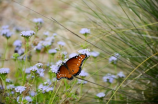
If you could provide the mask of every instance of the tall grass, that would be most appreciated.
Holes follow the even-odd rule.
[[[35,1],[26,5],[17,1],[1,1],[2,5],[7,4],[13,6],[13,10],[17,16],[13,18],[18,24],[14,23],[22,29],[14,31],[12,28],[16,28],[11,24],[7,24],[10,25],[9,29],[15,33],[10,38],[6,38],[4,35],[0,37],[4,44],[0,47],[3,50],[0,62],[1,68],[10,68],[9,72],[0,73],[0,81],[1,86],[0,93],[1,97],[0,102],[8,104],[24,103],[32,103],[47,104],[62,103],[66,104],[77,103],[102,103],[119,104],[128,103],[157,103],[158,93],[157,85],[158,83],[157,59],[158,54],[157,49],[157,38],[158,2],[155,0],[124,0],[114,1],[109,7],[102,1],[89,0],[77,1],[54,1],[54,7],[49,7],[50,13],[41,11],[37,12],[38,8],[44,8],[44,3],[40,5]],[[76,52],[78,55],[78,50],[88,48],[90,51],[90,56],[83,64],[82,69],[89,74],[87,75],[79,75],[79,78],[84,79],[81,81],[75,77],[73,80],[62,79],[57,81],[55,78],[57,76],[54,72],[55,69],[53,65],[60,65],[59,60],[63,61],[67,58],[69,58],[69,54]],[[16,39],[22,40],[22,46],[25,50],[23,54],[16,53],[13,44]],[[19,36],[23,30],[34,30],[34,35],[28,38]],[[35,23],[31,20],[38,17],[44,18],[44,23]],[[86,28],[90,29],[90,34],[82,34],[78,32],[82,29],[80,28]],[[48,42],[48,40],[52,42],[46,44],[42,43],[43,48],[38,50],[36,47],[42,41]],[[91,52],[96,51],[100,53],[98,56],[94,56]],[[71,14],[66,14],[65,11],[70,11],[74,13],[74,18]],[[43,34],[45,32],[49,30],[49,36]],[[56,53],[51,53],[50,49],[55,49]],[[125,75],[120,76],[119,71],[122,71]],[[60,41],[63,41],[67,44],[57,43]],[[18,86],[23,86],[23,91],[22,88],[18,90]],[[75,20],[70,20],[71,15],[72,17]],[[55,6],[56,5],[60,3],[59,7]],[[20,12],[19,8],[23,8]],[[24,9],[25,13],[21,13]],[[54,33],[58,33],[57,37]],[[11,78],[10,82],[7,78]],[[15,18],[21,19],[19,21]],[[59,9],[60,6],[63,9]],[[67,54],[64,54],[66,50]]]

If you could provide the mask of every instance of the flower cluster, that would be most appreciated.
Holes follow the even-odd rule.
[[[39,75],[40,77],[44,77],[44,71],[46,71],[42,68],[41,68],[43,64],[42,63],[38,63],[33,66],[25,69],[25,73],[29,74],[30,73],[32,72]]]
[[[122,73],[124,72],[120,72],[116,75],[113,75],[109,73],[107,74],[103,77],[103,81],[106,82],[113,83],[114,79],[119,78],[117,77],[122,78],[124,78],[126,76]]]
[[[56,49],[55,49],[51,49],[47,52],[53,55],[58,52],[57,51]]]
[[[1,68],[0,70],[0,74],[8,74],[10,71],[10,69],[8,68]]]
[[[50,87],[50,85],[46,85],[40,84],[38,88],[38,89],[44,93],[46,92],[53,91],[54,87]]]
[[[91,54],[90,55],[94,57],[100,56],[98,55],[101,53],[94,51],[89,53]]]
[[[35,45],[35,50],[39,52],[45,47],[47,47],[51,46],[54,41],[55,37],[54,39],[54,36],[50,36],[48,37],[44,39],[46,40],[40,41],[37,45],[36,47]]]
[[[125,76],[123,72],[122,71],[118,73],[117,76],[121,78],[124,78]]]
[[[5,86],[8,88],[6,89],[11,89],[11,90],[15,88],[16,87],[12,84]]]
[[[65,42],[61,41],[58,41],[57,44],[61,46],[65,46]]]
[[[109,59],[109,63],[116,64],[118,59],[120,56],[118,53],[115,53],[113,57],[112,55]]]
[[[75,57],[75,56],[79,54],[75,53],[71,53],[70,55],[69,53],[69,58]]]
[[[42,33],[47,36],[49,35],[49,31],[47,31]]]
[[[59,66],[57,65],[51,65],[50,67],[52,72],[54,73],[58,73],[57,72],[59,68]]]
[[[105,97],[105,93],[101,92],[96,95],[96,96],[100,98],[101,98]]]
[[[13,45],[16,47],[21,48],[22,46],[22,41],[21,40],[18,40],[14,41]]]
[[[10,32],[9,28],[8,30],[9,26],[7,24],[6,26],[2,26],[1,35],[5,37],[7,38],[5,39],[9,39],[11,37],[12,33],[13,32]]]
[[[88,73],[83,70],[82,70],[80,74],[78,75],[84,77],[88,76]]]
[[[30,96],[26,96],[20,100],[22,100],[22,101],[25,100],[29,102],[32,102],[33,101],[31,97]],[[19,102],[20,98],[18,95],[17,100],[17,102],[20,103],[20,101]]]
[[[43,24],[41,23],[45,23],[44,22],[42,18],[35,18],[34,17],[33,22]]]
[[[80,31],[81,34],[90,34],[90,29],[84,28],[83,27]]]
[[[35,34],[35,32],[31,30],[29,31],[22,31],[20,35],[23,37],[27,38],[30,37]]]
[[[20,95],[24,90],[25,92],[26,87],[22,86],[17,86],[16,88],[15,86],[15,91],[18,92],[20,92]]]
[[[88,82],[80,79],[79,79],[78,80],[77,84],[86,84]]]
[[[77,52],[81,54],[87,54],[85,55],[90,56],[91,55],[89,51],[91,50],[88,49],[82,49]]]
[[[103,81],[106,82],[113,83],[114,79],[117,78],[116,76],[108,73],[109,74],[107,74],[103,77]]]

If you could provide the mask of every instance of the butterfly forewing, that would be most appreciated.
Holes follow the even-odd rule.
[[[78,75],[81,71],[81,67],[84,60],[86,59],[87,55],[86,54],[82,54],[77,56],[76,56],[70,59],[66,62],[66,64],[69,69],[71,74],[74,76]]]
[[[63,65],[61,65],[56,75],[56,76],[58,80],[62,78],[66,78],[70,80],[70,79],[74,78],[72,76],[72,74],[69,74],[71,73],[67,70],[69,69],[65,69],[67,68]]]

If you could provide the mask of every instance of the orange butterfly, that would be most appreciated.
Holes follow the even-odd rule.
[[[87,55],[85,54],[82,54],[78,55],[69,59],[69,60],[61,65],[58,70],[56,74],[57,81],[58,80],[60,80],[62,78],[67,78],[68,80],[72,80],[73,78],[73,76],[75,76],[79,75],[81,71],[81,67],[83,62],[87,57]]]

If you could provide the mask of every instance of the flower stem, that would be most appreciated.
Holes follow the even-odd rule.
[[[4,61],[6,60],[7,56],[8,44],[8,38],[6,44],[5,48],[4,57],[2,62],[2,66],[1,67],[5,66],[4,65]]]

